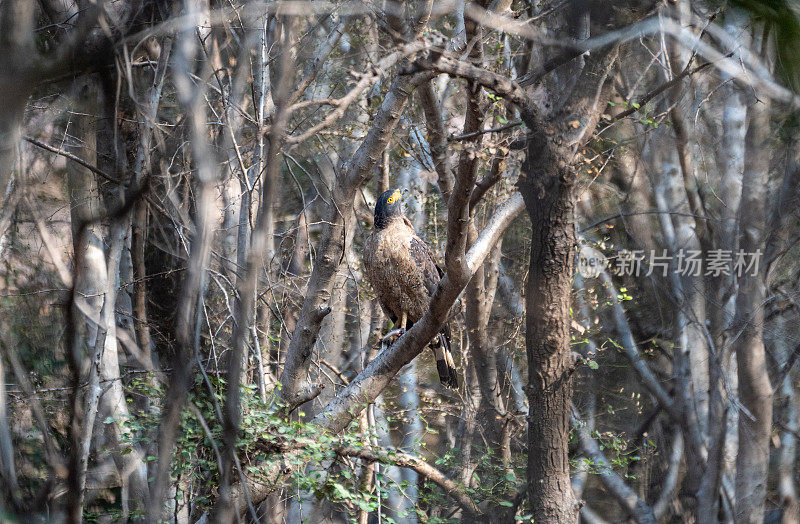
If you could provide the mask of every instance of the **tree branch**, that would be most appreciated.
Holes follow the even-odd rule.
[[[440,486],[451,497],[466,511],[474,517],[479,517],[483,514],[471,497],[457,483],[450,479],[443,473],[420,458],[416,456],[395,450],[382,454],[370,449],[347,446],[334,448],[335,454],[360,458],[369,462],[381,462],[411,469]]]
[[[524,123],[521,121],[516,121],[496,128],[486,129],[460,135],[455,135],[448,138],[449,141],[459,141],[469,139],[479,135],[491,133],[500,132],[516,127]]]
[[[707,62],[693,68],[687,67],[682,71],[671,79],[649,92],[639,99],[637,103],[626,110],[614,116],[611,121],[612,123],[622,119],[640,110],[641,107],[660,94],[666,91],[672,87],[679,84],[683,79],[696,73],[710,66],[712,62]]]
[[[356,84],[346,95],[334,102],[335,109],[328,114],[323,120],[300,134],[287,136],[285,143],[291,147],[303,142],[325,128],[331,125],[343,116],[350,104],[357,99],[360,94],[387,72],[388,69],[407,57],[425,49],[430,44],[426,39],[420,39],[404,45],[394,52],[381,59],[375,66],[365,73],[360,75]],[[289,112],[294,111],[295,107],[290,107]]]
[[[77,163],[110,182],[117,184],[121,184],[123,182],[116,178],[77,156],[62,149],[59,149],[29,136],[24,136],[24,140],[43,149],[64,157]]]
[[[506,202],[500,206],[465,257],[466,273],[458,275],[446,273],[440,282],[428,309],[421,319],[392,345],[381,353],[313,419],[310,423],[333,434],[337,434],[344,430],[349,424],[369,403],[374,401],[401,368],[417,356],[439,332],[451,308],[465,287],[475,270],[482,263],[494,244],[524,207],[521,195],[516,193]],[[274,491],[279,480],[298,466],[291,453],[286,453],[282,464],[267,462],[260,464],[260,477],[269,481],[253,481],[249,488],[254,503],[259,503]],[[244,492],[239,484],[232,487],[232,498],[240,511],[247,508]]]
[[[351,219],[357,189],[372,175],[373,168],[391,139],[395,128],[406,106],[413,84],[413,78],[408,76],[397,76],[392,83],[379,109],[365,138],[357,150],[345,165],[342,174],[336,178],[336,183],[331,193],[332,202],[323,210],[324,224],[314,267],[310,277],[305,298],[287,352],[281,380],[282,386],[281,395],[285,402],[290,400],[297,392],[305,375],[313,347],[320,329],[322,318],[319,313],[327,304],[333,288],[335,274],[345,250],[346,221]]]
[[[424,70],[432,71],[470,80],[518,105],[523,109],[528,109],[529,102],[524,89],[515,82],[507,77],[473,65],[467,62],[442,55],[433,60],[428,58],[415,61],[413,65],[402,72],[404,74],[412,74]]]

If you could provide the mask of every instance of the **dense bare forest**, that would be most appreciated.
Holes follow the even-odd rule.
[[[0,0],[0,522],[161,522],[554,523],[671,522],[800,523],[798,444],[800,430],[800,193],[800,5],[794,0],[670,1],[484,0]]]

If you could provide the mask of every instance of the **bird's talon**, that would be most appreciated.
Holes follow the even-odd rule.
[[[393,343],[401,337],[405,333],[405,329],[400,328],[393,330],[388,333],[382,338],[382,342],[389,345]]]

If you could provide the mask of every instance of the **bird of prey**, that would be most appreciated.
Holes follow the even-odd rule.
[[[403,214],[400,201],[403,195],[397,190],[389,190],[380,195],[375,207],[374,218],[374,229],[365,242],[363,259],[366,277],[372,286],[384,311],[400,330],[409,329],[424,313],[443,273],[436,263],[433,252],[427,244],[417,236],[410,222]],[[450,349],[450,329],[446,325],[430,345],[434,351],[437,369],[441,383],[447,387],[458,388],[458,383],[454,362]]]

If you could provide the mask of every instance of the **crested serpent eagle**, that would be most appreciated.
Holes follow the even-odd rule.
[[[384,311],[401,330],[409,329],[424,313],[443,273],[435,261],[434,254],[428,245],[417,236],[410,222],[402,213],[400,202],[402,195],[398,190],[388,190],[377,199],[374,215],[374,229],[365,242],[363,259],[366,277],[372,286]],[[433,349],[440,381],[446,387],[457,388],[458,382],[454,363],[450,348],[450,328],[445,324],[440,332],[430,345]]]

